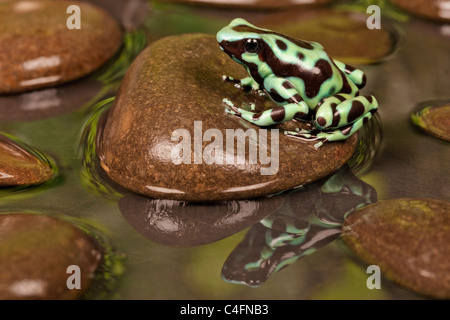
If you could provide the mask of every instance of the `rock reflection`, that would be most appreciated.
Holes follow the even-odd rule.
[[[341,233],[341,226],[346,215],[358,208],[377,201],[377,197],[375,189],[354,176],[348,167],[344,167],[330,177],[307,186],[302,190],[295,190],[283,196],[285,200],[281,208],[252,227],[243,240],[228,257],[222,269],[222,278],[228,282],[245,284],[254,287],[260,286],[275,272],[293,263],[302,257],[310,254],[338,238]]]
[[[119,200],[119,208],[125,218],[140,234],[153,241],[171,246],[195,246],[210,243],[225,238],[254,224],[264,217],[271,214],[281,207],[284,197],[270,197],[250,200],[226,201],[211,203],[190,203],[182,201],[146,198],[138,195],[128,195]]]
[[[84,80],[61,86],[57,88],[52,88],[44,89],[13,95],[0,95],[0,121],[10,121],[33,120],[51,117],[71,112],[85,105],[100,93],[103,85],[101,82],[93,80]]]

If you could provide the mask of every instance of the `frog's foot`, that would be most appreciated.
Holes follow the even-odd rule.
[[[315,149],[317,149],[321,147],[327,140],[326,136],[322,138],[318,135],[321,133],[316,133],[312,131],[304,129],[298,129],[295,131],[284,131],[284,134],[290,136],[306,141],[314,141],[322,139],[324,140],[320,141],[314,145]]]
[[[238,116],[241,116],[241,112],[238,110],[242,110],[241,109],[235,106],[233,102],[226,98],[225,97],[222,101],[226,106],[225,111],[226,113]]]

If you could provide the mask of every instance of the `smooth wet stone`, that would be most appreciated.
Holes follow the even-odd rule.
[[[433,106],[429,106],[422,109],[416,113],[412,115],[412,119],[413,123],[429,134],[446,141],[450,141],[450,103],[449,105]]]
[[[228,74],[237,78],[246,76],[245,70],[220,50],[214,36],[199,34],[191,34],[164,38],[154,43],[144,50],[129,69],[107,118],[97,149],[101,166],[111,179],[126,189],[151,197],[192,201],[208,201],[250,198],[275,193],[317,180],[335,171],[348,161],[354,151],[357,139],[357,134],[344,141],[325,144],[317,150],[313,147],[315,143],[285,136],[280,129],[279,142],[279,152],[274,152],[274,159],[278,154],[279,162],[277,174],[261,175],[261,168],[275,167],[275,160],[268,164],[262,164],[259,157],[256,164],[249,164],[248,146],[245,155],[245,164],[237,164],[236,143],[234,152],[226,152],[225,142],[223,152],[228,160],[223,164],[206,164],[200,156],[201,164],[174,164],[171,152],[179,147],[180,142],[170,140],[174,131],[180,129],[187,130],[191,137],[191,161],[195,152],[194,121],[201,121],[201,135],[209,128],[218,129],[226,138],[225,129],[261,129],[239,118],[225,113],[223,99],[228,98],[238,106],[243,102],[256,101],[256,110],[260,110],[266,104],[274,106],[268,99],[238,90],[231,83],[223,83],[222,74]],[[272,146],[272,132],[267,134],[267,144],[257,146],[263,150]],[[300,123],[292,122],[278,127],[292,129]],[[212,142],[205,140],[202,145],[202,151]]]
[[[75,4],[70,1],[41,0],[43,1],[1,1],[0,6],[0,68],[0,93],[12,93],[53,86],[79,78],[89,74],[100,67],[117,52],[122,42],[122,31],[118,23],[106,12],[88,3],[80,2],[75,3],[80,9],[81,29],[69,29],[66,24],[71,14],[66,13],[68,7]]]
[[[171,246],[196,246],[211,243],[227,237],[253,225],[263,218],[279,209],[283,203],[284,197],[277,196],[273,197],[264,197],[250,200],[224,201],[212,203],[189,203],[182,201],[159,199],[152,199],[136,195],[128,195],[119,200],[119,207],[122,214],[132,227],[145,237],[156,242]]]
[[[336,0],[310,0],[306,1],[284,0],[280,0],[276,1],[270,0],[241,0],[237,1],[211,0],[168,0],[167,2],[183,3],[190,4],[195,4],[212,6],[225,7],[246,7],[254,9],[275,8],[288,7],[302,5],[309,5],[329,3]]]
[[[300,9],[290,10],[285,10],[272,14],[268,15],[257,22],[257,24],[265,27],[293,37],[321,43],[330,55],[334,58],[339,59],[347,63],[356,65],[376,63],[385,60],[393,54],[398,46],[399,38],[399,34],[387,21],[383,21],[380,29],[367,29],[367,23],[368,15],[364,13],[360,12],[341,10],[330,8],[322,8],[314,10],[304,10]]]
[[[395,4],[402,9],[416,15],[435,20],[446,22],[450,21],[450,8],[447,0],[390,0]]]
[[[450,202],[446,201],[426,199],[395,199],[391,200],[385,200],[364,208],[349,216],[346,220],[343,227],[343,239],[347,245],[369,264],[378,265],[383,273],[392,280],[419,293],[429,296],[446,299],[450,299],[450,245]]]
[[[18,214],[0,214],[0,271],[0,299],[34,299],[52,299],[76,299],[81,297],[89,287],[93,279],[93,275],[101,261],[102,253],[97,243],[80,229],[64,221],[46,215],[22,213]],[[67,268],[73,265],[80,267],[80,289],[68,290],[67,281],[74,271],[67,273]]]
[[[38,152],[23,144],[18,144],[19,142],[14,141],[0,134],[0,187],[9,186],[16,186],[40,184],[51,179],[54,173],[48,162],[46,162],[43,158],[39,158],[31,152]]]

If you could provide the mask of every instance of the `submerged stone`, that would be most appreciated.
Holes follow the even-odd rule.
[[[429,296],[446,299],[450,299],[450,245],[450,202],[446,201],[426,199],[395,199],[382,201],[366,207],[349,216],[346,220],[343,227],[343,241],[366,262],[370,264],[378,265],[383,273],[392,280],[419,293]]]
[[[0,134],[0,187],[9,186],[19,186],[40,184],[51,179],[54,173],[48,162],[43,158],[39,158],[40,154],[32,148],[6,137],[6,136]]]
[[[16,214],[0,214],[0,270],[0,299],[11,299],[15,300],[30,299],[34,300],[76,299],[82,296],[90,286],[95,272],[102,258],[102,253],[97,243],[80,229],[67,222],[46,215],[18,213]],[[77,271],[69,269],[69,265],[79,267]],[[79,289],[71,288],[79,285]],[[74,278],[79,274],[79,279]]]
[[[100,164],[110,178],[126,189],[151,197],[191,201],[236,200],[272,194],[320,179],[335,171],[348,161],[356,147],[357,135],[353,135],[345,141],[326,143],[319,149],[313,148],[316,141],[308,142],[284,135],[282,129],[293,130],[303,124],[293,121],[268,129],[258,127],[225,112],[224,97],[230,100],[236,105],[255,103],[255,110],[261,110],[275,105],[268,98],[238,90],[231,84],[222,82],[222,75],[226,74],[237,78],[246,76],[245,70],[220,50],[214,36],[199,34],[189,34],[164,38],[154,43],[144,50],[129,69],[107,118],[97,148]],[[238,143],[246,147],[238,153]]]
[[[74,5],[74,2],[66,1],[44,0],[40,1],[11,1],[7,0],[0,3],[0,67],[0,93],[13,93],[31,90],[39,88],[50,87],[82,77],[96,70],[115,54],[121,45],[122,41],[122,31],[118,23],[108,14],[102,10],[88,3],[80,2],[75,3],[80,9],[79,29],[70,29],[67,24],[76,23],[71,17],[75,12],[67,13],[69,6]]]
[[[413,123],[429,134],[443,140],[450,141],[450,104],[446,105],[436,106],[429,106],[425,107],[412,115],[412,119]]]
[[[318,42],[323,45],[329,54],[334,58],[345,62],[354,65],[370,64],[382,61],[390,57],[397,50],[399,39],[399,35],[395,28],[389,23],[383,20],[380,29],[369,29],[367,26],[367,20],[370,16],[361,12],[349,11],[330,8],[320,8],[322,9],[308,10],[297,9],[293,10],[285,10],[268,15],[259,21],[258,24],[287,35],[305,40]]]

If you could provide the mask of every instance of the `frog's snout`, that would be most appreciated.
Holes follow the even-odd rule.
[[[219,46],[221,49],[223,51],[228,53],[229,51],[230,50],[226,50],[230,47],[230,42],[225,40],[224,40],[220,42],[219,41]]]

